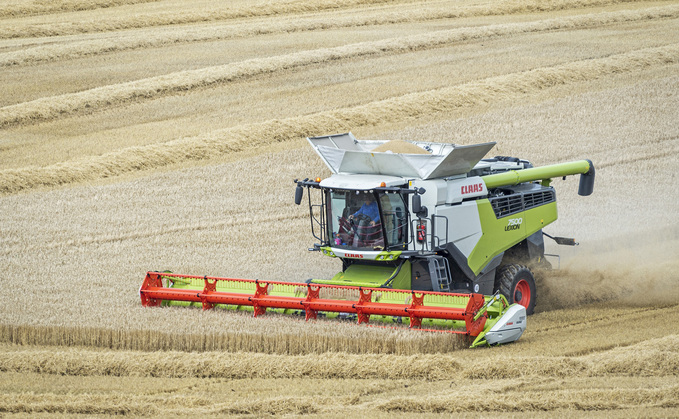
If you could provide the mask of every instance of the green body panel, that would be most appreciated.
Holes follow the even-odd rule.
[[[371,287],[376,288],[382,287],[396,273],[397,267],[373,265],[366,265],[357,263],[349,266],[346,270],[335,275],[332,279],[328,280],[314,279],[312,283],[335,285]],[[411,266],[410,261],[404,261],[400,271],[389,284],[389,288],[400,289],[411,289]]]
[[[483,235],[468,257],[469,268],[477,275],[494,257],[515,245],[557,219],[557,213],[556,202],[554,202],[497,219],[491,204],[488,199],[477,200]]]
[[[388,261],[397,260],[402,253],[402,251],[383,251],[376,255],[374,260],[381,261]],[[329,256],[334,258],[338,257],[334,252],[332,247],[328,246],[323,246],[325,247],[320,247],[321,253],[324,255]],[[358,251],[354,251],[354,253],[362,253],[359,249]]]
[[[483,176],[482,178],[488,189],[504,186],[516,185],[520,183],[540,180],[547,181],[552,178],[578,174],[584,174],[589,172],[591,168],[591,163],[585,160],[570,162],[540,167],[505,172]]]

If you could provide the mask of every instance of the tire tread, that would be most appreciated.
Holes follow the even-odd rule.
[[[527,266],[519,264],[508,264],[499,267],[496,276],[496,287],[507,299],[511,303],[515,302],[513,294],[516,278],[524,271],[528,273],[533,283],[532,301],[533,300],[532,308],[527,308],[527,313],[532,314],[534,308],[537,300],[537,295],[534,276]]]

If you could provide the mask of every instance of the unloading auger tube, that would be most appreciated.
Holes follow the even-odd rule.
[[[410,327],[421,330],[464,334],[473,338],[472,347],[505,343],[517,340],[525,330],[526,316],[524,307],[514,304],[510,306],[502,295],[486,297],[480,294],[463,294],[317,284],[183,275],[157,272],[148,272],[139,292],[143,306],[179,305],[200,306],[205,310],[219,307],[228,309],[253,311],[255,317],[265,314],[268,310],[280,313],[302,315],[308,320],[320,318],[355,318],[358,324],[368,323],[372,320],[395,324],[408,321]]]
[[[549,186],[552,178],[556,178],[564,176],[580,174],[578,194],[582,196],[588,196],[592,194],[595,176],[595,170],[591,160],[582,160],[578,161],[549,165],[542,167],[535,167],[519,170],[510,170],[505,172],[482,176],[483,181],[488,189],[505,186],[517,185],[524,182],[541,181],[543,186]]]

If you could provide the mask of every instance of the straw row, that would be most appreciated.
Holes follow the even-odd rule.
[[[63,0],[57,2],[39,1],[33,1],[20,4],[12,4],[0,6],[0,18],[17,17],[24,17],[34,15],[92,10],[144,3],[157,2],[161,0]]]
[[[138,28],[220,21],[226,20],[272,16],[280,16],[354,8],[373,5],[409,3],[414,0],[287,0],[273,2],[265,1],[235,7],[226,5],[221,7],[207,6],[190,7],[183,10],[172,10],[168,8],[159,12],[146,12],[142,9],[131,9],[127,11],[120,11],[113,15],[107,14],[102,17],[95,14],[74,15],[73,21],[61,22],[47,22],[36,25],[34,21],[24,22],[18,21],[5,25],[0,30],[0,39],[5,38],[44,37],[124,30]],[[14,13],[13,9],[9,8],[5,13]],[[51,6],[47,6],[48,12]]]
[[[604,13],[523,23],[493,25],[481,27],[454,29],[422,34],[306,51],[271,57],[253,59],[229,64],[179,72],[123,83],[99,87],[80,92],[42,98],[0,108],[0,127],[55,119],[80,112],[100,109],[132,101],[147,100],[170,94],[226,83],[263,74],[278,72],[318,63],[376,55],[401,53],[432,48],[452,43],[514,35],[566,29],[586,28],[601,25],[649,20],[679,16],[679,5],[641,11]]]
[[[257,146],[288,141],[320,133],[347,131],[358,127],[398,122],[424,114],[448,113],[461,108],[497,102],[532,94],[555,86],[594,80],[613,74],[628,73],[679,62],[679,43],[661,47],[644,49],[597,59],[579,61],[517,73],[503,75],[459,85],[401,96],[354,107],[322,112],[314,114],[234,127],[212,132],[206,135],[179,139],[160,144],[132,147],[99,156],[92,156],[44,167],[32,167],[0,171],[0,193],[11,193],[42,186],[54,186],[81,181],[104,178],[131,172],[151,169],[189,160],[195,161],[214,158]]]
[[[505,379],[529,377],[556,378],[626,376],[666,377],[679,376],[679,335],[669,335],[628,346],[579,357],[511,356],[504,354],[487,354],[482,360],[459,362],[453,354],[434,354],[388,355],[384,352],[336,352],[331,355],[319,351],[315,353],[285,354],[247,353],[229,348],[219,349],[213,348],[199,352],[178,351],[148,346],[143,351],[97,350],[81,348],[47,348],[28,347],[4,352],[0,372],[10,372],[51,374],[78,376],[126,376],[179,378],[200,377],[237,379],[250,378],[306,378],[329,379],[340,377],[347,379],[414,379],[443,380],[452,378],[478,380]],[[7,341],[8,326],[2,326],[2,340]],[[255,340],[265,337],[252,335],[250,339]],[[298,336],[296,340],[303,340],[305,336]],[[311,340],[322,336],[309,336]]]
[[[174,394],[175,390],[154,389],[158,394],[142,391],[111,395],[98,393],[50,392],[46,394],[24,393],[8,393],[0,402],[0,412],[25,414],[54,413],[70,415],[82,414],[89,415],[178,416],[200,415],[264,417],[275,415],[293,415],[342,416],[348,413],[371,417],[397,413],[401,415],[434,413],[438,416],[463,413],[478,415],[483,412],[499,414],[513,413],[544,416],[593,416],[596,411],[606,411],[602,417],[675,417],[677,404],[675,394],[679,386],[665,385],[639,389],[604,386],[600,389],[577,389],[523,391],[518,385],[461,392],[450,389],[447,383],[442,389],[433,389],[423,395],[389,396],[366,403],[360,399],[367,398],[358,392],[353,397],[328,394],[278,396],[265,390],[267,386],[249,396],[238,399],[223,393],[216,393],[190,386],[179,394]],[[304,388],[304,381],[285,384]],[[371,387],[379,388],[385,386],[378,382]],[[348,385],[343,380],[337,385]],[[270,385],[282,385],[274,382]]]
[[[21,65],[65,59],[72,59],[112,52],[164,46],[173,44],[202,42],[238,38],[259,35],[378,25],[446,19],[460,17],[460,10],[438,6],[431,8],[426,4],[416,10],[397,10],[393,11],[369,10],[359,15],[335,16],[331,19],[326,15],[313,15],[288,19],[278,19],[274,21],[257,21],[205,27],[180,27],[161,32],[156,28],[149,30],[140,30],[130,34],[122,33],[113,40],[108,37],[99,39],[32,46],[0,54],[0,66]],[[668,6],[639,11],[615,12],[609,14],[608,21],[600,24],[653,18],[670,18],[676,16],[676,6]],[[643,16],[647,13],[655,14],[655,17]],[[618,15],[627,16],[616,20]],[[592,15],[595,20],[597,15]]]
[[[661,407],[677,407],[676,393],[679,389],[677,385],[668,385],[658,388],[614,388],[573,390],[569,389],[559,390],[553,389],[540,391],[536,393],[516,391],[511,397],[498,397],[497,392],[487,391],[477,394],[457,394],[452,391],[447,394],[437,394],[433,396],[396,398],[379,404],[378,409],[389,412],[445,413],[484,412],[506,413],[511,412],[545,412],[568,412],[568,416],[573,416],[575,412],[610,411],[617,411],[625,409]]]

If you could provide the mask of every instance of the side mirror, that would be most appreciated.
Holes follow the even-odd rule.
[[[296,188],[295,197],[295,203],[296,205],[300,205],[303,195],[303,187],[300,185],[299,184]]]
[[[415,214],[420,213],[422,209],[421,202],[421,198],[419,194],[414,194],[412,197],[412,209]]]
[[[414,194],[412,198],[412,207],[413,211],[419,218],[425,217],[425,219],[428,215],[428,210],[426,206],[422,206],[421,201],[421,196],[418,194]],[[424,189],[420,189],[420,193],[424,193]]]

